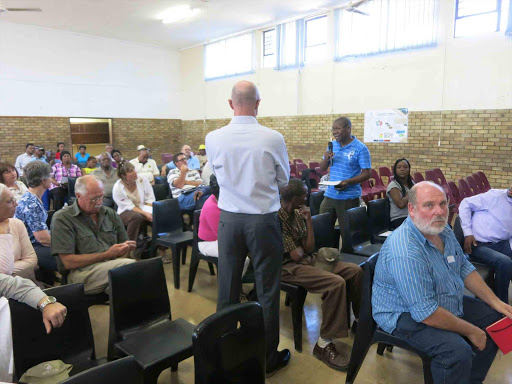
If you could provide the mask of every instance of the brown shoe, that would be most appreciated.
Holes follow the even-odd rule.
[[[349,366],[350,357],[350,353],[346,353],[340,352],[336,349],[335,345],[331,341],[326,347],[322,348],[317,343],[314,348],[313,355],[318,359],[322,361],[331,368],[340,371],[347,371]]]

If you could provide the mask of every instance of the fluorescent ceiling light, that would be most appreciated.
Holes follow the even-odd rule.
[[[201,12],[199,8],[192,9],[189,5],[184,5],[182,6],[178,6],[170,8],[165,11],[158,16],[158,19],[161,19],[164,24],[167,24],[176,22],[181,21],[185,19],[191,18],[193,16]]]

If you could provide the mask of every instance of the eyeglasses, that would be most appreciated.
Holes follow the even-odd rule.
[[[93,203],[96,203],[103,200],[105,197],[103,194],[102,196],[95,198],[89,200]]]
[[[182,158],[176,161],[179,162],[186,161],[187,160],[184,156],[184,158]]]

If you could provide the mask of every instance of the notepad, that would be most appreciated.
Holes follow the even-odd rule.
[[[504,318],[494,323],[486,328],[487,332],[495,342],[504,355],[512,351],[512,320],[505,316]]]
[[[320,185],[333,186],[335,186],[342,182],[340,181],[322,181],[318,184]]]

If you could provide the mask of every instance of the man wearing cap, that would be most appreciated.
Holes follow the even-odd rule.
[[[34,157],[35,155],[35,160],[46,162],[45,150],[44,147],[40,146],[36,146],[35,148]]]
[[[180,152],[186,157],[188,169],[193,170],[198,170],[202,168],[199,159],[195,156],[192,155],[191,148],[189,145],[184,145]],[[168,171],[174,169],[178,168],[175,163],[172,161],[162,167],[161,174],[162,176],[166,176]]]
[[[200,166],[200,170],[202,171],[207,161],[206,150],[206,148],[204,144],[201,144],[198,149],[199,151],[199,152],[196,156],[196,157],[199,161]]]
[[[154,177],[160,174],[156,163],[153,159],[149,159],[149,150],[143,145],[139,145],[137,148],[138,153],[138,157],[131,160],[130,161],[135,167],[137,174],[144,177],[148,179],[151,184],[155,184]]]

